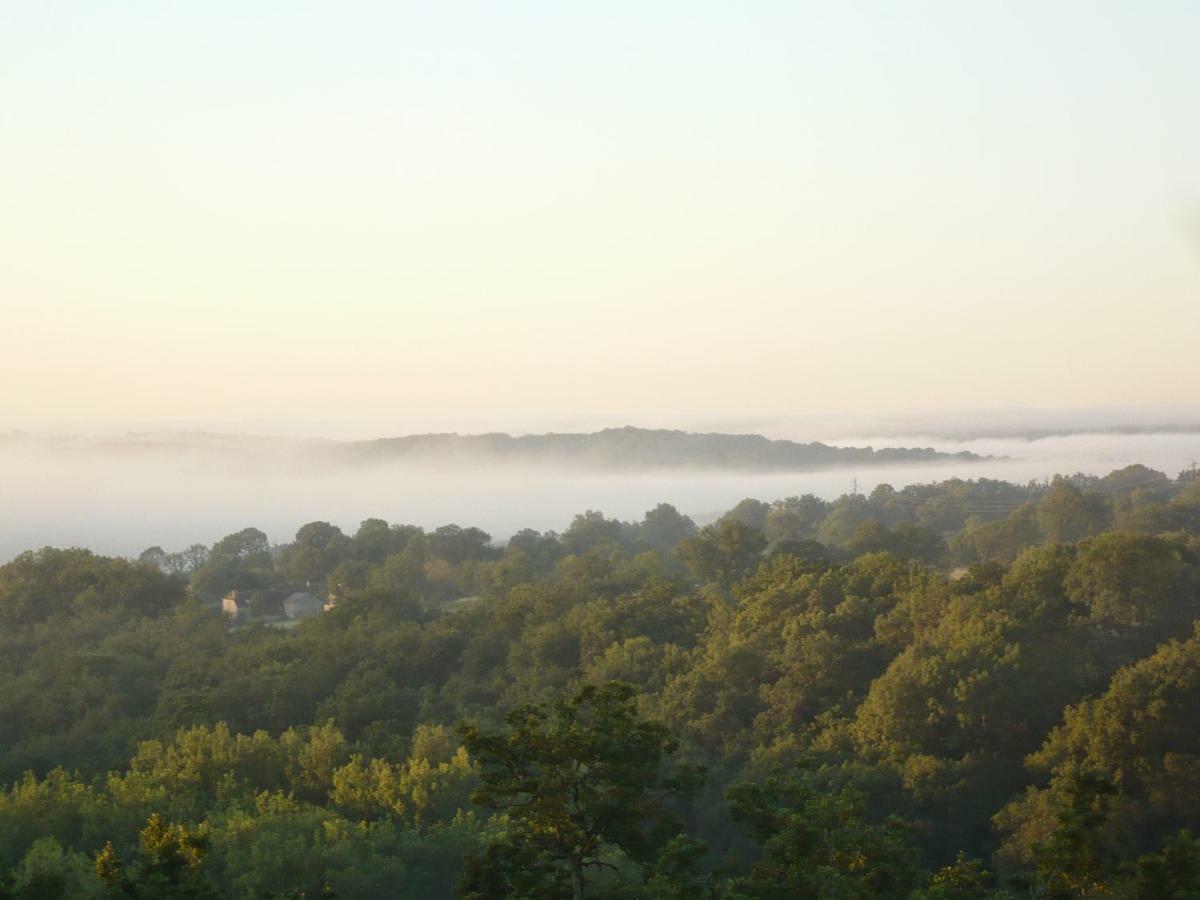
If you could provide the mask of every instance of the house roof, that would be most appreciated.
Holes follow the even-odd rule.
[[[253,604],[261,613],[269,615],[282,613],[284,603],[295,598],[311,597],[319,603],[324,601],[306,589],[292,585],[282,585],[260,590],[235,590],[226,595],[225,600],[231,600],[238,609],[247,609]]]

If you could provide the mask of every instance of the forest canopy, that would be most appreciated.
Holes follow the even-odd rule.
[[[0,568],[0,897],[519,897],[736,898],[1197,897],[1200,889],[1200,480],[1132,466],[1102,478],[1075,476],[1024,485],[960,479],[836,498],[746,499],[703,528],[665,502],[631,523],[584,510],[559,533],[522,530],[501,546],[479,528],[454,524],[431,530],[369,518],[351,533],[325,521],[308,523],[283,545],[251,525],[205,546],[147,549],[136,561],[53,547],[26,553]]]

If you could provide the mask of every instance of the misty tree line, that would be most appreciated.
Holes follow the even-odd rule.
[[[1197,478],[1194,470],[1184,471],[1175,479],[1137,464],[1102,477],[1079,475],[1020,485],[989,479],[948,481],[896,489],[882,483],[868,495],[850,493],[830,502],[809,494],[768,503],[747,497],[703,532],[711,537],[736,521],[759,533],[749,539],[769,556],[780,552],[846,562],[866,552],[886,551],[934,565],[960,567],[986,561],[1012,562],[1024,549],[1047,541],[1071,542],[1107,529],[1153,532],[1195,528],[1197,524],[1191,503],[1170,501]],[[211,600],[229,590],[263,588],[276,581],[328,590],[364,587],[368,566],[387,562],[412,569],[403,576],[409,585],[422,582],[427,597],[477,586],[469,577],[461,586],[449,580],[449,566],[509,559],[521,554],[545,557],[578,554],[607,541],[632,554],[645,550],[693,555],[685,560],[699,576],[712,577],[699,555],[711,546],[694,542],[680,548],[681,542],[698,534],[694,522],[664,502],[636,522],[619,522],[592,510],[577,516],[563,533],[524,530],[512,536],[503,550],[493,546],[491,536],[479,528],[445,525],[429,533],[412,525],[390,525],[382,519],[366,519],[353,536],[324,521],[301,526],[292,543],[273,546],[264,532],[252,527],[230,534],[210,548],[198,543],[171,554],[156,546],[144,550],[138,560],[169,574],[187,576],[194,592]]]
[[[1200,895],[1200,745],[1200,482],[1132,466],[1103,478],[1075,477],[1028,485],[958,480],[823,499],[746,500],[703,529],[665,503],[631,524],[584,512],[560,534],[520,531],[501,549],[480,529],[449,526],[430,531],[369,518],[353,535],[316,521],[279,548],[253,527],[178,555],[151,548],[139,562],[47,547],[0,566],[0,778],[0,896],[477,897],[1192,897]],[[227,591],[282,583],[318,585],[338,595],[336,608],[287,632],[257,624],[232,629],[213,603]]]

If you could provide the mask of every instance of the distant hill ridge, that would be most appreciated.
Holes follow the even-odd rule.
[[[603,468],[698,468],[766,470],[802,470],[846,465],[939,461],[977,461],[987,458],[971,452],[947,453],[928,448],[892,447],[877,449],[870,447],[837,447],[818,442],[803,443],[772,439],[755,434],[697,433],[626,426],[587,433],[552,433],[514,436],[504,433],[462,435],[455,433],[433,433],[345,443],[330,449],[340,456],[347,454],[364,461],[387,461],[410,459],[449,461],[494,460],[517,463],[557,463]]]

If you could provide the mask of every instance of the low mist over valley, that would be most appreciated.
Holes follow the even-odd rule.
[[[950,478],[996,478],[1021,483],[1073,472],[1100,475],[1135,462],[1175,475],[1200,453],[1200,435],[1185,431],[1146,434],[1082,433],[1031,440],[1010,437],[957,440],[925,436],[844,439],[826,442],[771,440],[752,435],[721,435],[625,428],[585,434],[524,437],[433,435],[375,441],[340,441],[163,431],[97,438],[10,434],[0,438],[0,495],[9,513],[0,525],[0,559],[42,545],[91,547],[101,552],[134,555],[154,542],[180,547],[212,540],[250,523],[282,542],[304,522],[323,518],[349,529],[372,515],[427,527],[467,522],[483,528],[499,541],[523,527],[560,531],[580,509],[596,509],[621,519],[635,519],[659,502],[670,502],[702,523],[746,496],[768,499],[811,493],[829,500],[856,489],[867,494],[880,482],[898,487]]]

